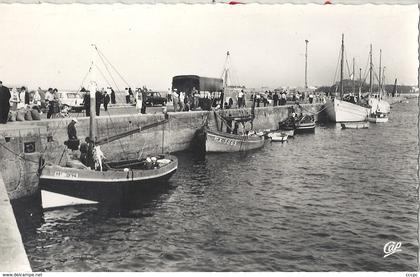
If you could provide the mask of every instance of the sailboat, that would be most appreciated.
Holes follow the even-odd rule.
[[[251,110],[251,114],[245,114],[238,116],[226,115],[223,110],[223,104],[221,106],[222,110],[220,114],[215,111],[214,112],[217,130],[213,130],[207,126],[204,127],[205,137],[205,148],[206,152],[241,152],[261,148],[263,147],[265,141],[264,136],[258,136],[253,129],[253,121],[255,117],[255,101],[254,99]],[[227,52],[226,65],[224,71],[224,88],[227,88],[229,70],[226,66],[228,64],[230,52]],[[250,129],[246,131],[244,125],[250,122]],[[223,97],[225,93],[221,92],[221,104],[224,103]],[[238,128],[241,123],[243,131],[239,133]],[[226,132],[223,131],[223,125],[226,124]]]
[[[383,86],[385,78],[384,79],[385,70],[385,66],[382,70],[381,67],[381,63],[382,49],[380,52],[380,59],[378,85],[378,93],[376,96],[376,98],[371,96],[369,100],[369,105],[372,107],[368,117],[368,121],[374,123],[383,123],[388,122],[388,116],[390,112],[390,107],[389,103],[383,100],[382,101],[383,93]],[[381,77],[381,69],[382,71],[382,80]]]
[[[340,92],[339,96],[334,98],[326,103],[325,109],[328,116],[333,122],[355,122],[366,121],[370,110],[368,107],[357,101],[354,101],[354,97],[352,98],[344,99],[344,85],[343,81],[344,67],[344,33],[342,36],[341,53],[340,88]]]
[[[145,191],[152,190],[161,185],[165,185],[170,177],[176,172],[178,165],[178,161],[175,156],[168,154],[157,154],[150,155],[146,158],[104,162],[102,170],[94,170],[84,165],[78,160],[72,160],[64,166],[41,161],[39,170],[40,186],[41,189],[74,197],[100,202],[115,202],[124,203],[134,200],[137,193],[144,193]],[[96,139],[95,112],[95,105],[91,105],[90,120],[90,140],[93,148],[140,132],[166,123],[167,119],[163,120],[135,129],[104,138],[100,139]],[[92,79],[89,90],[95,92],[97,89],[96,83]],[[90,103],[95,103],[95,93],[90,94]]]

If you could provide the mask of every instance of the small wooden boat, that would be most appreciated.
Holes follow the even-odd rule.
[[[295,132],[298,133],[314,132],[316,126],[314,121],[312,122],[300,122],[296,123]]]
[[[282,132],[276,132],[272,133],[268,134],[268,135],[271,139],[272,142],[286,142],[288,138],[288,135]]]
[[[303,115],[299,117],[289,117],[285,120],[281,122],[279,122],[279,130],[290,131],[294,131],[293,136],[295,133],[299,133],[314,132],[316,126],[314,116],[310,115]]]
[[[388,114],[386,113],[377,112],[369,114],[368,119],[369,122],[376,123],[383,123],[388,122]]]
[[[283,130],[281,129],[277,131],[280,131],[278,132],[285,134],[289,137],[294,137],[295,131],[296,130]]]
[[[367,129],[369,126],[369,122],[347,122],[345,123],[341,123],[341,128],[344,129]]]
[[[225,133],[218,131],[208,130],[207,128],[206,133],[206,152],[239,152],[251,150],[260,148],[264,146],[265,141],[264,136],[259,136],[255,134],[249,135],[240,135]]]

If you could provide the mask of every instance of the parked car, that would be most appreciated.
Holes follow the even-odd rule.
[[[58,94],[61,105],[61,109],[66,107],[71,111],[80,112],[84,110],[83,100],[82,96],[79,93],[75,92],[59,92]]]
[[[161,105],[165,106],[167,102],[167,98],[160,96],[162,95],[158,92],[147,92],[145,102],[147,106]]]

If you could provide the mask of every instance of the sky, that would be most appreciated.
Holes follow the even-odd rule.
[[[258,4],[236,5],[217,4],[213,5],[164,5],[128,5],[120,4],[104,5],[0,4],[0,78],[6,86],[25,85],[32,89],[54,87],[61,89],[79,89],[94,57],[101,74],[96,74],[99,86],[114,85],[106,72],[105,68],[92,49],[91,43],[95,43],[103,54],[133,88],[143,86],[159,90],[166,90],[171,87],[172,76],[188,74],[220,78],[224,67],[226,52],[230,52],[231,85],[244,85],[249,88],[270,87],[304,87],[305,49],[305,39],[309,40],[308,47],[308,86],[332,85],[337,78],[336,73],[342,34],[344,34],[346,54],[350,69],[353,56],[356,62],[356,73],[359,68],[366,69],[370,45],[372,42],[375,68],[379,67],[379,49],[382,49],[382,64],[386,66],[385,73],[387,83],[392,83],[396,77],[399,84],[417,85],[418,53],[418,25],[419,13],[417,5],[300,5],[262,5]],[[120,88],[127,87],[114,71],[112,76]]]

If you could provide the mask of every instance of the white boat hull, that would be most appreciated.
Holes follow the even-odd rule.
[[[283,142],[287,141],[288,137],[288,135],[284,133],[273,133],[268,136],[270,137],[272,142]]]
[[[388,122],[388,117],[368,117],[368,121],[374,123],[384,123]]]
[[[334,122],[357,122],[364,121],[367,119],[370,109],[356,104],[341,100],[334,99],[326,103],[326,112],[330,120]]]

